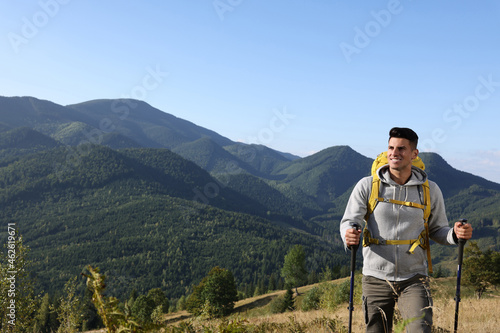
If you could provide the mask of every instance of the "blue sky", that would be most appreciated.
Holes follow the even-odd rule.
[[[3,1],[0,5],[0,96],[32,96],[65,105],[94,99],[130,97],[144,100],[156,108],[215,131],[235,141],[264,144],[275,149],[305,156],[334,145],[348,145],[363,155],[373,158],[386,148],[388,131],[393,126],[412,127],[420,136],[420,150],[437,152],[454,167],[500,183],[500,147],[498,131],[500,107],[500,4],[496,1],[426,1],[242,0],[87,1],[67,0],[26,0],[22,2]]]

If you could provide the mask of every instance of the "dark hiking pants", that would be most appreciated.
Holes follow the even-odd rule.
[[[368,276],[363,276],[363,301],[364,315],[366,326],[366,332],[375,333],[379,333],[392,332],[392,325],[394,310],[396,303],[403,319],[416,319],[406,326],[406,332],[414,333],[419,332],[431,332],[432,320],[432,301],[430,293],[429,281],[428,277],[419,275],[405,281],[395,282],[390,282],[378,279]]]

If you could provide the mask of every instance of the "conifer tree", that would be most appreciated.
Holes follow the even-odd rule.
[[[177,311],[181,311],[186,309],[186,297],[183,295],[182,295],[177,302],[176,309]]]
[[[59,325],[57,318],[57,314],[50,310],[52,305],[51,302],[51,297],[47,292],[43,297],[35,318],[36,322],[35,331],[42,333],[50,333],[56,331]]]
[[[69,280],[65,285],[64,290],[64,296],[60,298],[60,303],[57,309],[53,308],[51,309],[57,312],[58,318],[60,325],[57,331],[59,333],[76,333],[82,321],[83,317],[83,311],[81,305],[80,299],[77,294],[76,289],[76,280],[77,280],[76,276],[74,278]]]
[[[98,314],[95,306],[92,302],[92,293],[87,287],[84,294],[82,308],[83,316],[82,331],[84,332],[94,330],[103,327],[102,321]]]
[[[268,291],[273,291],[277,289],[277,286],[276,275],[273,271],[273,273],[271,273],[268,285]]]
[[[289,287],[286,292],[284,296],[283,305],[284,305],[284,309],[288,311],[294,311],[295,309],[295,300],[294,298],[292,289]]]

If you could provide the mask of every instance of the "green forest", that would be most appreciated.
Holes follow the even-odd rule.
[[[0,182],[9,188],[1,192],[3,221],[14,221],[32,250],[33,266],[42,289],[49,292],[59,291],[66,281],[90,264],[100,267],[118,280],[112,286],[114,294],[127,295],[134,289],[143,292],[156,287],[163,287],[169,297],[180,297],[212,267],[219,265],[230,269],[238,279],[241,290],[247,285],[257,285],[261,279],[268,280],[273,273],[278,273],[280,265],[290,244],[303,244],[310,254],[310,265],[318,274],[327,267],[339,269],[346,260],[339,246],[326,240],[335,238],[320,226],[300,219],[265,211],[258,203],[253,214],[230,210],[235,207],[251,212],[252,206],[232,193],[230,189],[223,189],[213,203],[228,208],[224,209],[191,200],[196,182],[207,183],[214,180],[193,164],[167,151],[144,150],[117,152],[108,148],[94,147],[91,153],[82,162],[79,168],[67,173],[62,181],[55,176],[50,163],[57,160],[61,153],[58,149],[22,158],[1,169]],[[190,167],[195,168],[198,173],[185,173]],[[163,172],[154,164],[161,163]]]

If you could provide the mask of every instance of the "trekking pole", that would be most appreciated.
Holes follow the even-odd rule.
[[[464,250],[464,246],[466,242],[466,239],[463,239],[459,238],[458,241],[458,262],[457,277],[457,281],[455,301],[456,301],[455,312],[454,333],[457,333],[458,325],[459,304],[461,300],[460,295],[461,272],[462,268],[463,254]],[[459,222],[461,222],[463,226],[467,221],[467,219],[460,219]]]
[[[359,243],[358,245],[352,245],[348,247],[351,251],[351,269],[350,284],[349,305],[348,310],[349,308],[349,319],[348,332],[351,333],[352,331],[352,317],[354,308],[353,304],[354,298],[354,277],[356,262],[356,254],[359,247]],[[353,226],[355,230],[359,231],[361,229],[359,225],[356,224]]]

